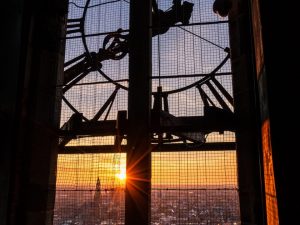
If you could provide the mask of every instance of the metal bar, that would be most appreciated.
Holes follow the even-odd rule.
[[[157,123],[152,117],[153,121],[149,122],[149,128],[151,133],[162,132],[174,133],[183,132],[203,132],[207,133],[211,132],[230,131],[234,131],[235,127],[233,115],[228,115],[225,113],[220,113],[217,115],[212,115],[188,117],[176,117],[171,115],[166,112],[160,112],[164,114],[162,121],[158,126]],[[99,136],[116,135],[116,120],[108,120],[104,121],[88,121],[80,123],[80,128],[70,131],[66,131],[60,130],[59,134],[61,137],[73,135],[82,135]],[[127,129],[124,130],[124,134],[128,134],[130,125],[128,124],[128,120],[125,121]],[[84,120],[88,120],[84,116],[83,117]],[[63,96],[63,100],[66,101],[66,100]],[[137,127],[141,125],[138,124]]]
[[[112,79],[108,76],[100,69],[98,68],[97,70],[106,80],[111,82],[113,84],[120,87],[121,88],[125,90],[128,90],[128,88],[121,84],[120,84],[114,80]]]
[[[113,102],[120,87],[116,86],[115,90],[114,91],[111,95],[103,105],[100,109],[95,115],[92,119],[91,121],[97,121],[101,116],[104,112],[111,102]]]
[[[91,34],[81,35],[69,37],[60,38],[63,39],[75,39],[77,38],[88,37],[101,36],[115,33],[117,31],[112,31],[108,32],[103,32]],[[128,29],[120,31],[121,33],[125,32],[129,32],[129,30]]]
[[[151,145],[152,147],[152,152],[172,152],[199,151],[229,151],[236,150],[236,143],[234,142],[218,142],[214,143],[204,143],[200,145],[186,144],[168,144],[157,147],[157,145]],[[115,148],[117,147],[113,145],[99,145],[97,146],[66,146],[62,148],[60,148],[59,154],[75,154],[98,153],[117,153],[115,152],[126,153],[125,149],[126,149],[124,145],[119,149]]]
[[[154,79],[160,79],[158,78],[164,79],[181,78],[186,78],[203,77],[208,75],[210,74],[193,74],[189,75],[180,75],[162,76],[153,76],[149,78]],[[85,83],[75,84],[72,86],[78,86],[91,85],[102,84],[111,83],[111,81],[100,81],[96,82],[89,82]],[[232,75],[232,73],[230,72],[225,72],[223,73],[217,73],[213,76],[221,76]],[[114,82],[127,82],[130,80],[126,79],[122,79],[118,80],[114,80]],[[60,87],[65,86],[67,85],[57,85],[57,87]]]
[[[80,28],[76,29],[71,29],[66,31],[67,36],[69,34],[78,33],[82,32],[82,29]],[[72,27],[71,26],[71,28],[72,28]]]
[[[200,85],[198,85],[196,86],[200,94],[202,101],[204,104],[204,106],[209,106],[208,99],[208,97]]]
[[[71,137],[67,137],[63,138],[63,140],[59,143],[59,147],[62,147],[69,143],[72,139]]]
[[[104,118],[104,121],[106,121],[110,112],[114,102],[115,98],[110,102],[108,109]]]
[[[257,95],[257,89],[255,64],[253,55],[254,51],[253,40],[254,35],[251,29],[254,27],[260,27],[259,17],[252,17],[258,20],[251,21],[251,16],[248,4],[239,4],[238,1],[232,1],[233,5],[230,12],[229,19],[229,38],[232,56],[231,58],[233,75],[232,77],[236,131],[237,155],[237,170],[239,191],[240,213],[241,224],[270,224],[263,220],[264,211],[264,207],[262,203],[265,199],[262,195],[263,186],[263,181],[261,172],[264,168],[261,159],[261,144],[257,143],[262,143],[260,126],[258,126],[260,119]],[[280,224],[294,224],[292,223],[286,223],[280,220]],[[277,45],[269,45],[270,50]],[[255,40],[259,40],[261,37],[255,37]],[[256,55],[260,61],[261,56]],[[252,5],[254,9],[259,8]],[[265,29],[262,33],[267,33]],[[264,41],[267,40],[264,35]],[[272,21],[269,17],[267,20]],[[274,224],[279,224],[274,221]]]
[[[154,133],[161,132],[173,133],[186,132],[203,132],[207,133],[211,132],[230,131],[234,131],[235,127],[233,115],[230,117],[225,114],[218,114],[218,116],[211,116],[207,115],[206,117],[201,116],[197,117],[183,117],[165,116],[162,118],[168,118],[168,120],[163,120],[160,125],[156,125],[156,121],[149,122],[149,126],[150,132]],[[92,121],[82,122],[77,130],[67,131],[60,130],[59,134],[61,137],[73,135],[107,136],[112,135],[110,136],[116,135],[116,120],[108,120],[104,121]],[[129,134],[130,125],[128,124],[128,120],[126,120],[127,126],[126,124],[127,129],[123,130],[125,134]],[[139,123],[135,128],[140,126]],[[83,120],[87,120],[84,116]],[[65,102],[65,98],[63,97],[63,98]]]
[[[74,85],[82,79],[89,74],[89,72],[91,71],[88,70],[84,71],[78,76],[65,86],[62,91],[64,92],[62,93],[64,93],[74,86]]]
[[[74,2],[69,2],[69,4],[71,4],[78,8],[79,8],[83,9],[87,7],[88,8],[92,8],[101,6],[107,4],[115,3],[121,1],[119,0],[114,0],[116,1],[111,1],[97,4],[89,6],[90,5],[86,6],[87,5],[83,6],[78,5]]]
[[[116,125],[116,133],[114,142],[114,146],[117,152],[121,152],[122,151],[122,147],[121,142],[122,144],[122,140],[124,137],[124,128],[126,125],[127,111],[118,111]]]
[[[184,24],[176,24],[169,27],[182,27],[191,26],[202,25],[206,25],[221,24],[227,23],[230,21],[226,20],[223,20],[225,21],[215,21],[199,22],[191,23],[183,25]]]
[[[228,23],[228,20],[224,21],[216,21],[200,22],[192,23],[184,25],[182,24],[176,24],[169,27],[184,27],[189,26],[202,25],[206,25],[221,24]],[[106,35],[111,34],[116,32],[114,31],[110,31],[106,32],[101,32],[92,34],[88,34],[83,36],[83,35],[74,36],[70,37],[65,37],[61,39],[73,39],[85,37],[90,37]],[[129,32],[129,29],[125,29],[127,30],[123,30],[120,32]],[[150,26],[150,28],[154,28],[152,27]]]
[[[70,23],[81,22],[82,20],[82,18],[77,18],[75,19],[67,19],[67,24]]]
[[[206,82],[210,80],[219,69],[229,60],[230,56],[229,52],[227,55],[217,67],[208,75],[200,79],[200,80],[193,83],[184,87],[180,88],[170,91],[165,92],[163,93],[172,94],[187,90],[197,85],[201,85]]]
[[[157,87],[157,92],[155,93],[154,98],[153,110],[159,112],[162,110],[162,87],[160,86]]]
[[[86,53],[84,53],[72,59],[67,62],[64,63],[64,67],[66,67],[81,59],[84,59],[82,58],[86,57]]]
[[[176,118],[168,117],[163,117],[169,120],[163,120],[160,125],[160,127],[153,127],[152,132],[159,132],[157,131],[164,132],[174,133],[189,132],[201,132],[208,133],[212,132],[231,131],[235,131],[235,125],[233,122],[233,115],[229,116],[225,114],[218,114],[218,116],[212,116],[208,115],[204,117],[174,117]]]
[[[209,104],[210,102],[212,106],[216,107],[214,103],[210,98],[205,92],[202,88],[201,85],[198,85],[196,86],[199,91],[201,98],[204,104],[204,106],[209,106]]]
[[[153,188],[150,190],[157,190],[162,191],[160,190],[167,191],[183,191],[183,192],[188,190],[191,191],[201,191],[199,190],[206,191],[237,191],[240,189],[236,188]],[[54,190],[62,192],[71,192],[69,191],[76,192],[88,191],[92,192],[96,190],[94,189],[78,188],[80,189],[54,189]],[[119,191],[120,189],[113,188],[110,188],[106,189],[102,189],[99,191],[104,192],[111,191],[109,192],[115,191]],[[248,223],[247,225],[249,225]]]
[[[78,112],[77,109],[74,107],[73,106],[62,94],[62,99],[69,108],[74,112],[78,114],[80,114],[79,110]],[[82,116],[83,120],[88,121],[88,119],[86,117]]]
[[[233,98],[228,92],[217,79],[216,80],[214,76],[212,79],[211,79],[218,88],[220,91],[225,97],[228,101],[233,107]]]
[[[236,188],[152,188],[152,190],[157,190],[162,191],[160,190],[167,191],[183,191],[183,192],[188,190],[191,191],[237,191],[240,189]],[[90,190],[93,191],[95,190]],[[252,225],[254,225],[253,223]]]
[[[162,79],[179,78],[189,78],[200,77],[204,77],[209,75],[212,73],[207,73],[209,74],[194,74],[182,75],[178,75],[162,76],[151,76],[151,79]],[[215,76],[221,76],[228,75],[232,75],[232,72],[224,72],[220,73],[215,73],[214,77]]]
[[[76,130],[69,131],[65,131],[61,130],[60,133],[60,137],[73,135],[82,136],[111,136],[116,134],[116,121],[114,120],[107,120],[105,121],[98,121],[90,122],[92,121],[85,122],[80,124],[80,127]]]
[[[150,28],[152,17],[152,0],[130,0],[130,24],[129,47],[129,80],[128,103],[128,121],[127,152],[126,169],[127,173],[125,197],[125,225],[150,225],[151,211],[150,207],[151,195],[151,163],[150,128],[151,102],[151,81],[150,77],[152,72],[151,58],[152,40],[152,33]]]
[[[213,94],[216,98],[217,100],[223,108],[224,109],[226,109],[230,111],[230,109],[223,99],[222,98],[221,96],[210,82],[207,82],[206,84],[209,88]]]
[[[168,96],[167,94],[166,94],[164,94],[163,97],[163,101],[164,109],[163,110],[167,112],[169,112]]]
[[[80,86],[91,85],[104,84],[111,83],[111,81],[99,81],[97,82],[90,82],[75,84],[72,86]],[[130,80],[128,79],[122,79],[118,80],[114,80],[114,82],[127,82]],[[68,86],[64,84],[62,85],[58,85],[55,87],[61,87]]]

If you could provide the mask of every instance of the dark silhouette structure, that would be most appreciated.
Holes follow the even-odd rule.
[[[64,84],[68,83],[74,79],[78,82],[80,78],[81,79],[87,74],[92,71],[96,71],[97,69],[102,67],[101,62],[105,60],[120,60],[128,54],[129,50],[128,44],[129,34],[122,34],[122,29],[118,29],[115,33],[108,34],[104,39],[102,47],[98,52],[92,52],[89,54],[83,54],[65,63],[65,67],[72,64],[72,63],[77,62],[74,66],[70,67],[65,73]],[[188,25],[193,9],[193,3],[185,1],[181,4],[181,1],[177,1],[179,0],[173,2],[171,9],[165,12],[159,9],[158,8],[155,0],[152,15],[152,37],[165,33],[169,30],[171,26],[176,24],[176,23],[180,22],[184,25]],[[77,20],[72,20],[71,18],[70,22],[74,24],[78,22]],[[83,24],[84,18],[83,18],[80,23]],[[69,89],[70,88],[65,88],[64,92]]]
[[[152,25],[153,29],[152,32],[152,36],[155,36],[159,34],[163,34],[167,32],[171,26],[179,22],[180,22],[184,25],[185,25],[189,24],[189,20],[191,16],[193,9],[193,5],[195,4],[185,1],[181,4],[181,0],[173,0],[173,4],[170,10],[169,10],[165,12],[159,9],[158,8],[155,1],[153,1],[154,4],[152,16]]]
[[[229,16],[228,15],[230,10],[232,6],[232,0],[215,0],[213,4],[213,11],[223,17]]]
[[[62,91],[55,88],[58,83],[63,83],[63,72],[65,24],[67,11],[67,0],[49,0],[35,1],[16,0],[9,2],[3,13],[4,19],[5,43],[8,49],[4,63],[9,70],[1,75],[0,101],[0,119],[3,130],[0,157],[0,225],[50,225],[52,221],[55,195],[55,174],[60,134],[57,113],[60,109]],[[292,179],[285,174],[292,174],[295,169],[291,167],[294,156],[291,152],[298,145],[297,139],[289,133],[290,126],[299,115],[293,116],[289,107],[285,107],[280,115],[274,113],[283,108],[278,103],[278,99],[289,99],[293,94],[292,82],[288,82],[286,86],[282,86],[282,77],[277,75],[279,70],[282,74],[297,74],[297,64],[290,54],[290,49],[294,49],[294,42],[288,41],[283,45],[274,41],[273,36],[293,36],[293,31],[286,26],[283,30],[274,27],[274,20],[280,14],[271,2],[255,0],[233,1],[229,16],[232,67],[233,71],[235,119],[236,126],[241,213],[242,224],[270,224],[291,225],[300,219],[291,213],[294,207],[293,198],[299,194],[291,188]],[[131,22],[132,34],[129,38],[129,43],[136,43],[128,48],[124,45],[128,39],[118,33],[111,37],[115,41],[111,44],[104,44],[105,53],[96,55],[97,60],[93,61],[81,55],[82,61],[75,70],[69,73],[69,82],[78,76],[78,71],[85,72],[100,67],[99,62],[108,58],[115,59],[122,57],[125,52],[131,54],[130,71],[133,88],[129,93],[128,165],[132,165],[137,158],[141,159],[130,172],[142,180],[150,180],[151,164],[150,154],[135,154],[134,148],[140,150],[149,149],[151,139],[149,135],[150,113],[150,87],[147,79],[151,71],[150,55],[151,37],[149,30],[151,10],[151,1],[130,1],[132,16]],[[126,213],[126,224],[144,224],[149,218],[149,182],[137,182],[135,187],[130,187],[135,193],[139,193],[140,204],[136,205],[135,200],[127,196]],[[180,22],[187,25],[193,8],[192,3],[175,1],[169,12],[154,11],[153,17],[162,17],[162,26],[154,31],[154,35],[165,33],[176,21],[171,17],[179,8]],[[217,7],[215,11],[221,15],[226,15],[229,9],[226,5],[224,12]],[[274,49],[282,51],[280,60],[274,53]],[[290,23],[290,18],[281,17],[281,23]],[[269,185],[275,186],[276,193],[269,192]],[[272,184],[268,183],[271,174],[273,180]],[[135,192],[137,187],[145,192]],[[141,18],[138,24],[135,16]],[[158,26],[153,19],[153,27]],[[157,99],[162,100],[157,91]],[[276,209],[271,214],[268,209]],[[185,128],[181,128],[181,133],[185,132]],[[139,126],[139,133],[134,128]],[[146,57],[139,57],[141,53]],[[135,65],[143,65],[142,68]]]

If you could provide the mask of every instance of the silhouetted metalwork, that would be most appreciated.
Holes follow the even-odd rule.
[[[211,73],[205,75],[199,80],[193,83],[177,89],[167,91],[163,91],[163,87],[158,87],[157,92],[153,92],[154,102],[153,108],[151,111],[151,130],[153,134],[152,143],[169,143],[181,141],[185,142],[189,141],[193,143],[204,143],[206,135],[212,132],[234,131],[233,98],[216,78],[217,72],[223,67],[230,57],[230,52],[229,48],[223,48],[227,55]],[[122,139],[126,138],[127,128],[126,116],[121,118],[124,120],[116,129],[117,120],[107,120],[109,114],[113,103],[120,88],[127,90],[128,88],[111,79],[101,70],[103,61],[108,60],[119,60],[125,57],[129,53],[128,44],[129,34],[125,34],[121,28],[114,32],[109,34],[104,38],[102,46],[98,52],[89,52],[86,41],[83,26],[90,0],[88,0],[85,5],[82,18],[67,20],[67,35],[80,32],[86,52],[81,55],[74,58],[65,63],[64,82],[63,92],[66,92],[75,85],[92,71],[97,71],[106,79],[117,86],[111,95],[90,121],[79,113],[66,98],[62,98],[68,106],[74,111],[74,115],[64,124],[61,130],[62,139],[61,146],[63,146],[77,135],[88,135],[92,136],[103,135],[117,135],[115,146],[119,146]],[[179,22],[185,25],[189,24],[194,4],[186,1],[173,0],[173,4],[168,10],[164,11],[158,8],[156,1],[152,1],[152,37],[166,33],[170,27]],[[176,117],[169,112],[169,107],[168,96],[184,91],[188,90],[194,87],[198,89],[204,106],[204,115],[193,117]],[[217,106],[205,91],[204,85],[208,88],[218,104]],[[213,8],[225,5],[228,9],[228,4],[215,2]],[[105,111],[107,111],[104,120],[98,121]],[[122,128],[122,138],[120,138],[120,131]],[[174,139],[174,135],[178,137]]]
[[[179,89],[163,92],[161,87],[158,88],[157,92],[152,93],[154,97],[154,101],[151,119],[151,130],[154,134],[158,134],[158,139],[153,137],[152,143],[159,143],[174,142],[172,135],[178,136],[181,139],[175,139],[175,141],[190,141],[196,143],[205,143],[205,135],[214,132],[235,131],[233,108],[233,98],[215,77],[216,72],[225,64],[230,57],[229,53],[229,49],[226,49],[228,55],[212,72],[198,81]],[[127,122],[126,117],[122,117],[122,122],[118,124],[118,129],[116,129],[116,125],[117,121],[113,120],[107,120],[97,121],[107,108],[109,113],[109,106],[111,106],[120,87],[116,86],[116,89],[92,119],[88,121],[83,122],[84,119],[78,119],[82,114],[75,113],[62,128],[62,136],[67,135],[69,133],[71,137],[75,135],[89,135],[93,136],[104,135],[114,135],[122,130],[123,136],[127,131]],[[204,107],[204,116],[190,117],[177,117],[169,113],[169,109],[168,96],[188,89],[196,87],[199,91]],[[216,105],[202,87],[207,86],[220,106]]]
[[[230,10],[232,6],[232,2],[231,1],[233,0],[215,0],[215,1],[213,5],[213,11],[217,14],[223,17],[224,17],[228,16]]]
[[[211,21],[212,10],[202,1],[192,3],[178,0],[160,1],[160,7],[167,10],[160,10],[155,0],[152,1],[152,26],[143,26],[133,30],[138,37],[142,29],[143,38],[137,38],[133,43],[144,46],[144,42],[151,40],[148,28],[152,30],[153,43],[152,48],[153,73],[149,73],[150,53],[143,60],[135,59],[130,62],[135,65],[135,75],[142,75],[128,78],[129,33],[127,20],[129,13],[127,1],[119,1],[120,19],[117,23],[111,21],[111,17],[115,18],[114,4],[104,9],[86,11],[94,5],[87,0],[83,10],[82,18],[67,20],[67,40],[75,47],[67,53],[65,68],[65,79],[61,86],[63,90],[64,111],[62,116],[64,124],[60,130],[60,147],[59,152],[66,160],[61,164],[71,167],[70,158],[78,156],[75,163],[82,163],[84,157],[90,157],[85,162],[101,175],[101,188],[87,186],[72,192],[71,199],[76,199],[80,196],[79,202],[92,201],[98,193],[101,197],[101,211],[94,223],[112,224],[114,220],[121,224],[134,224],[138,213],[147,222],[151,211],[151,223],[169,224],[199,224],[204,220],[208,224],[215,224],[239,220],[237,189],[223,183],[236,180],[236,175],[225,168],[235,168],[235,149],[233,99],[231,91],[230,52],[225,39],[228,20]],[[136,197],[125,204],[128,191],[114,189],[117,180],[114,172],[108,175],[107,168],[122,168],[119,154],[132,159],[127,165],[127,172],[133,169],[137,173],[146,169],[143,176],[137,176],[139,180],[155,182],[174,176],[176,181],[159,186],[139,185],[138,189],[142,190],[146,196],[136,204]],[[83,180],[91,180],[84,175],[94,175],[90,171],[82,175],[80,166],[76,165],[76,180],[69,186],[70,190]],[[89,207],[73,217],[73,221],[91,221],[87,218]],[[219,173],[224,174],[224,179],[217,182],[218,188],[209,185],[209,180]],[[133,81],[135,85],[135,98],[127,103],[127,92]],[[61,166],[61,180],[70,182],[69,171]],[[147,50],[138,47],[134,50],[136,58],[151,50],[149,45]],[[145,155],[153,161],[152,165],[140,161]],[[134,113],[134,124],[130,123],[129,116],[130,108]],[[210,158],[222,160],[213,163],[213,167],[208,168]],[[145,92],[144,81],[154,86]],[[163,170],[167,160],[172,166],[168,171]],[[58,195],[60,199],[66,199],[63,189]],[[200,11],[207,7],[209,12],[200,15]],[[103,20],[99,15],[101,10],[106,13]],[[219,32],[210,36],[216,26]],[[150,100],[151,107],[143,102]],[[118,1],[108,1],[104,4],[114,3]],[[189,177],[193,180],[192,185],[188,182]],[[112,188],[104,187],[107,182]],[[64,208],[57,215],[64,214]],[[125,16],[125,24],[120,16]],[[205,175],[200,171],[205,167]],[[71,210],[76,208],[72,202]],[[108,28],[116,32],[107,32]],[[226,158],[232,153],[232,159]],[[136,10],[142,9],[135,5]],[[79,15],[75,13],[70,17]],[[84,50],[83,54],[77,52]],[[144,222],[140,224],[151,224]]]
[[[153,5],[154,5],[153,9],[152,22],[152,35],[153,37],[159,34],[163,34],[167,32],[172,25],[174,25],[178,22],[180,22],[184,25],[190,24],[189,23],[189,22],[193,9],[194,4],[189,2],[185,1],[181,4],[181,0],[173,0],[173,4],[170,10],[164,11],[160,10],[157,6],[156,1],[153,1]]]
[[[88,51],[85,38],[83,25],[85,20],[86,11],[89,6],[89,2],[88,0],[82,18],[67,20],[67,34],[82,33],[82,39],[86,50],[86,53],[72,59],[64,64],[65,68],[73,64],[74,65],[65,70],[64,83],[67,86],[63,88],[64,93],[81,80],[88,74],[93,71],[96,71],[102,68],[101,62],[107,60],[119,60],[126,56],[128,52],[128,42],[129,34],[124,35],[121,28],[115,32],[109,34],[104,38],[102,47],[100,48],[98,52],[90,52]],[[181,0],[174,0],[173,5],[170,10],[164,11],[157,8],[157,3],[154,4],[152,16],[152,37],[157,35],[166,33],[172,25],[174,25],[179,22],[185,25],[189,24],[189,20],[193,10],[193,3],[185,1],[181,4]]]

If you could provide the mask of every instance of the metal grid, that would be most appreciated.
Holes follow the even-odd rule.
[[[119,154],[88,154],[60,155],[58,159],[56,191],[56,199],[54,217],[54,225],[71,224],[84,224],[88,225],[109,224],[124,224],[124,204],[125,192],[124,194],[125,181],[123,178],[126,168],[126,154]]]
[[[239,211],[235,151],[195,151],[191,152],[152,153],[152,224],[239,224]],[[124,180],[120,179],[120,174],[124,174],[126,162],[124,154],[75,154],[73,155],[60,155],[58,160],[57,175],[56,206],[54,220],[54,224],[73,224],[85,222],[87,224],[124,224]],[[97,192],[97,181],[98,177],[100,181],[100,187]],[[99,198],[96,197],[99,192]]]
[[[152,153],[152,224],[239,224],[239,205],[238,201],[235,151],[206,151],[200,152],[193,146],[193,152]],[[120,153],[110,154],[89,154],[59,155],[57,171],[57,186],[54,225],[84,223],[86,224],[124,224],[124,186],[116,176],[125,165],[125,155]],[[167,33],[153,37],[152,42],[152,84],[153,92],[157,91],[157,87],[161,86],[163,91],[168,91],[184,87],[197,81],[215,69],[226,56],[225,48],[229,47],[227,18],[221,19],[212,12],[212,0],[190,0],[194,5],[193,12],[189,23],[196,23],[192,26],[179,26],[171,27]],[[119,29],[128,30],[129,26],[129,2],[124,0],[94,0],[90,2],[84,25],[88,52],[97,52],[102,45],[106,35]],[[78,112],[82,113],[85,118],[91,120],[115,89],[115,85],[109,82],[97,71],[93,71],[81,80],[63,95]],[[168,96],[169,108],[171,114],[175,116],[204,116],[203,103],[199,92],[195,87]],[[120,60],[106,60],[102,62],[101,71],[109,77],[123,86],[128,88],[128,55]],[[66,145],[71,146],[85,146],[114,145],[114,136],[108,136],[102,137],[78,136]],[[110,110],[108,114],[104,113],[100,119],[115,120],[119,110],[127,110],[127,91],[121,88],[118,92]],[[67,39],[65,61],[66,62],[85,52],[81,37]],[[216,78],[232,97],[232,92],[230,59],[218,72]],[[235,133],[226,131],[222,134],[214,132],[206,136],[206,142],[235,142]],[[80,18],[84,9],[77,6],[84,6],[85,1],[76,0],[69,4],[69,18]],[[63,101],[61,115],[61,126],[65,123],[74,112]],[[163,10],[168,10],[172,4],[171,0],[158,0],[158,7]],[[216,105],[220,107],[218,102],[206,85],[202,86]],[[99,192],[101,199],[101,203],[96,204],[95,200]],[[98,175],[101,183],[99,191],[96,186]],[[73,37],[80,35],[76,33],[68,36]],[[207,22],[213,22],[208,25],[202,25]],[[106,172],[115,168],[114,172]]]
[[[152,214],[152,224],[158,225],[161,224],[240,224],[238,192],[237,185],[236,156],[235,151],[196,151],[194,152],[152,153]]]
[[[158,86],[162,86],[163,92],[180,88],[195,82],[216,68],[219,64],[228,54],[223,50],[229,46],[228,31],[228,23],[217,23],[221,19],[214,14],[211,9],[213,0],[205,1],[189,1],[195,4],[190,22],[197,25],[171,27],[167,33],[153,37],[153,56],[152,60],[153,64],[152,83],[154,93]],[[124,30],[128,30],[129,5],[127,1],[102,1],[91,1],[90,6],[85,18],[84,29],[85,35],[96,35],[86,37],[86,41],[89,52],[97,52],[102,45],[106,34],[110,32],[114,32],[120,28]],[[65,96],[76,109],[89,119],[95,114],[109,96],[115,90],[115,85],[106,82],[107,80],[97,72],[91,72],[76,85],[66,92]],[[193,88],[185,91],[170,95],[168,99],[171,113],[176,116],[199,116],[203,115],[203,104],[197,88]],[[128,54],[122,60],[107,60],[103,61],[101,70],[109,77],[127,88],[128,84]],[[85,51],[81,38],[76,38],[72,39],[67,39],[65,62],[69,61]],[[118,93],[109,117],[109,119],[115,119],[117,110],[127,110],[127,91],[121,89]],[[217,73],[227,73],[216,77],[228,93],[232,95],[231,75],[230,60]],[[70,4],[69,11],[69,18],[78,18],[82,16],[83,9]],[[64,103],[61,117],[62,125],[71,116],[72,112]],[[160,9],[165,10],[169,9],[171,5],[171,1],[158,1],[158,5]],[[204,89],[217,106],[219,106],[214,96],[204,84]],[[73,2],[78,5],[84,6],[81,0]],[[207,25],[200,24],[207,22],[213,22],[213,24]],[[75,37],[81,34],[73,34]]]
[[[172,27],[165,33],[154,37],[152,41],[152,62],[153,66],[152,71],[153,76],[152,85],[154,93],[159,85],[163,91],[168,91],[184,87],[197,81],[214,70],[227,55],[224,49],[229,46],[228,23],[217,23],[221,20],[212,11],[212,5],[213,1],[188,1],[194,4],[192,16],[190,19],[190,24],[196,24],[191,26],[180,26]],[[168,96],[170,111],[174,116],[199,116],[203,115],[203,104],[199,92],[195,87],[181,92],[172,94]],[[227,75],[217,76],[217,79],[232,96],[232,86],[230,60],[217,73],[227,73]],[[158,0],[158,7],[164,10],[169,9],[172,1],[166,1]],[[218,106],[215,98],[205,86],[205,90]],[[202,25],[206,22],[213,22],[213,24],[207,25]]]
[[[101,34],[115,31],[119,28],[128,29],[129,6],[128,2],[121,0],[116,1],[110,0],[94,0],[89,2],[87,12],[84,18],[83,29],[88,50],[89,53],[98,51],[102,47],[103,41],[106,35]],[[65,97],[78,112],[82,113],[87,119],[91,119],[98,111],[115,89],[115,85],[108,82],[104,77],[100,75],[98,71],[92,71],[64,94]],[[128,83],[128,55],[122,60],[110,60],[104,61],[102,67],[104,72],[111,78],[115,80],[123,80],[119,83],[127,87]],[[82,54],[87,52],[85,48],[81,37],[83,34],[79,32],[67,35],[65,55],[65,63]],[[109,114],[107,116],[108,120],[116,118],[117,111],[127,109],[127,91],[121,89],[118,92]],[[68,19],[77,19],[83,17],[84,8],[87,2],[78,0],[74,1],[69,1],[69,8]],[[61,113],[61,126],[67,121],[74,112],[63,102]],[[71,67],[75,63],[65,68],[65,70]],[[107,113],[104,113],[101,119],[105,117]]]

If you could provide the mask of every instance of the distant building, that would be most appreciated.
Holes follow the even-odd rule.
[[[96,187],[94,197],[94,202],[99,204],[100,206],[101,198],[101,185],[99,176],[97,180]]]
[[[97,225],[101,223],[101,183],[99,177],[98,177],[95,190],[94,197],[93,201],[88,201],[83,204],[80,208],[80,213],[79,217],[80,219],[83,223],[83,225]]]

